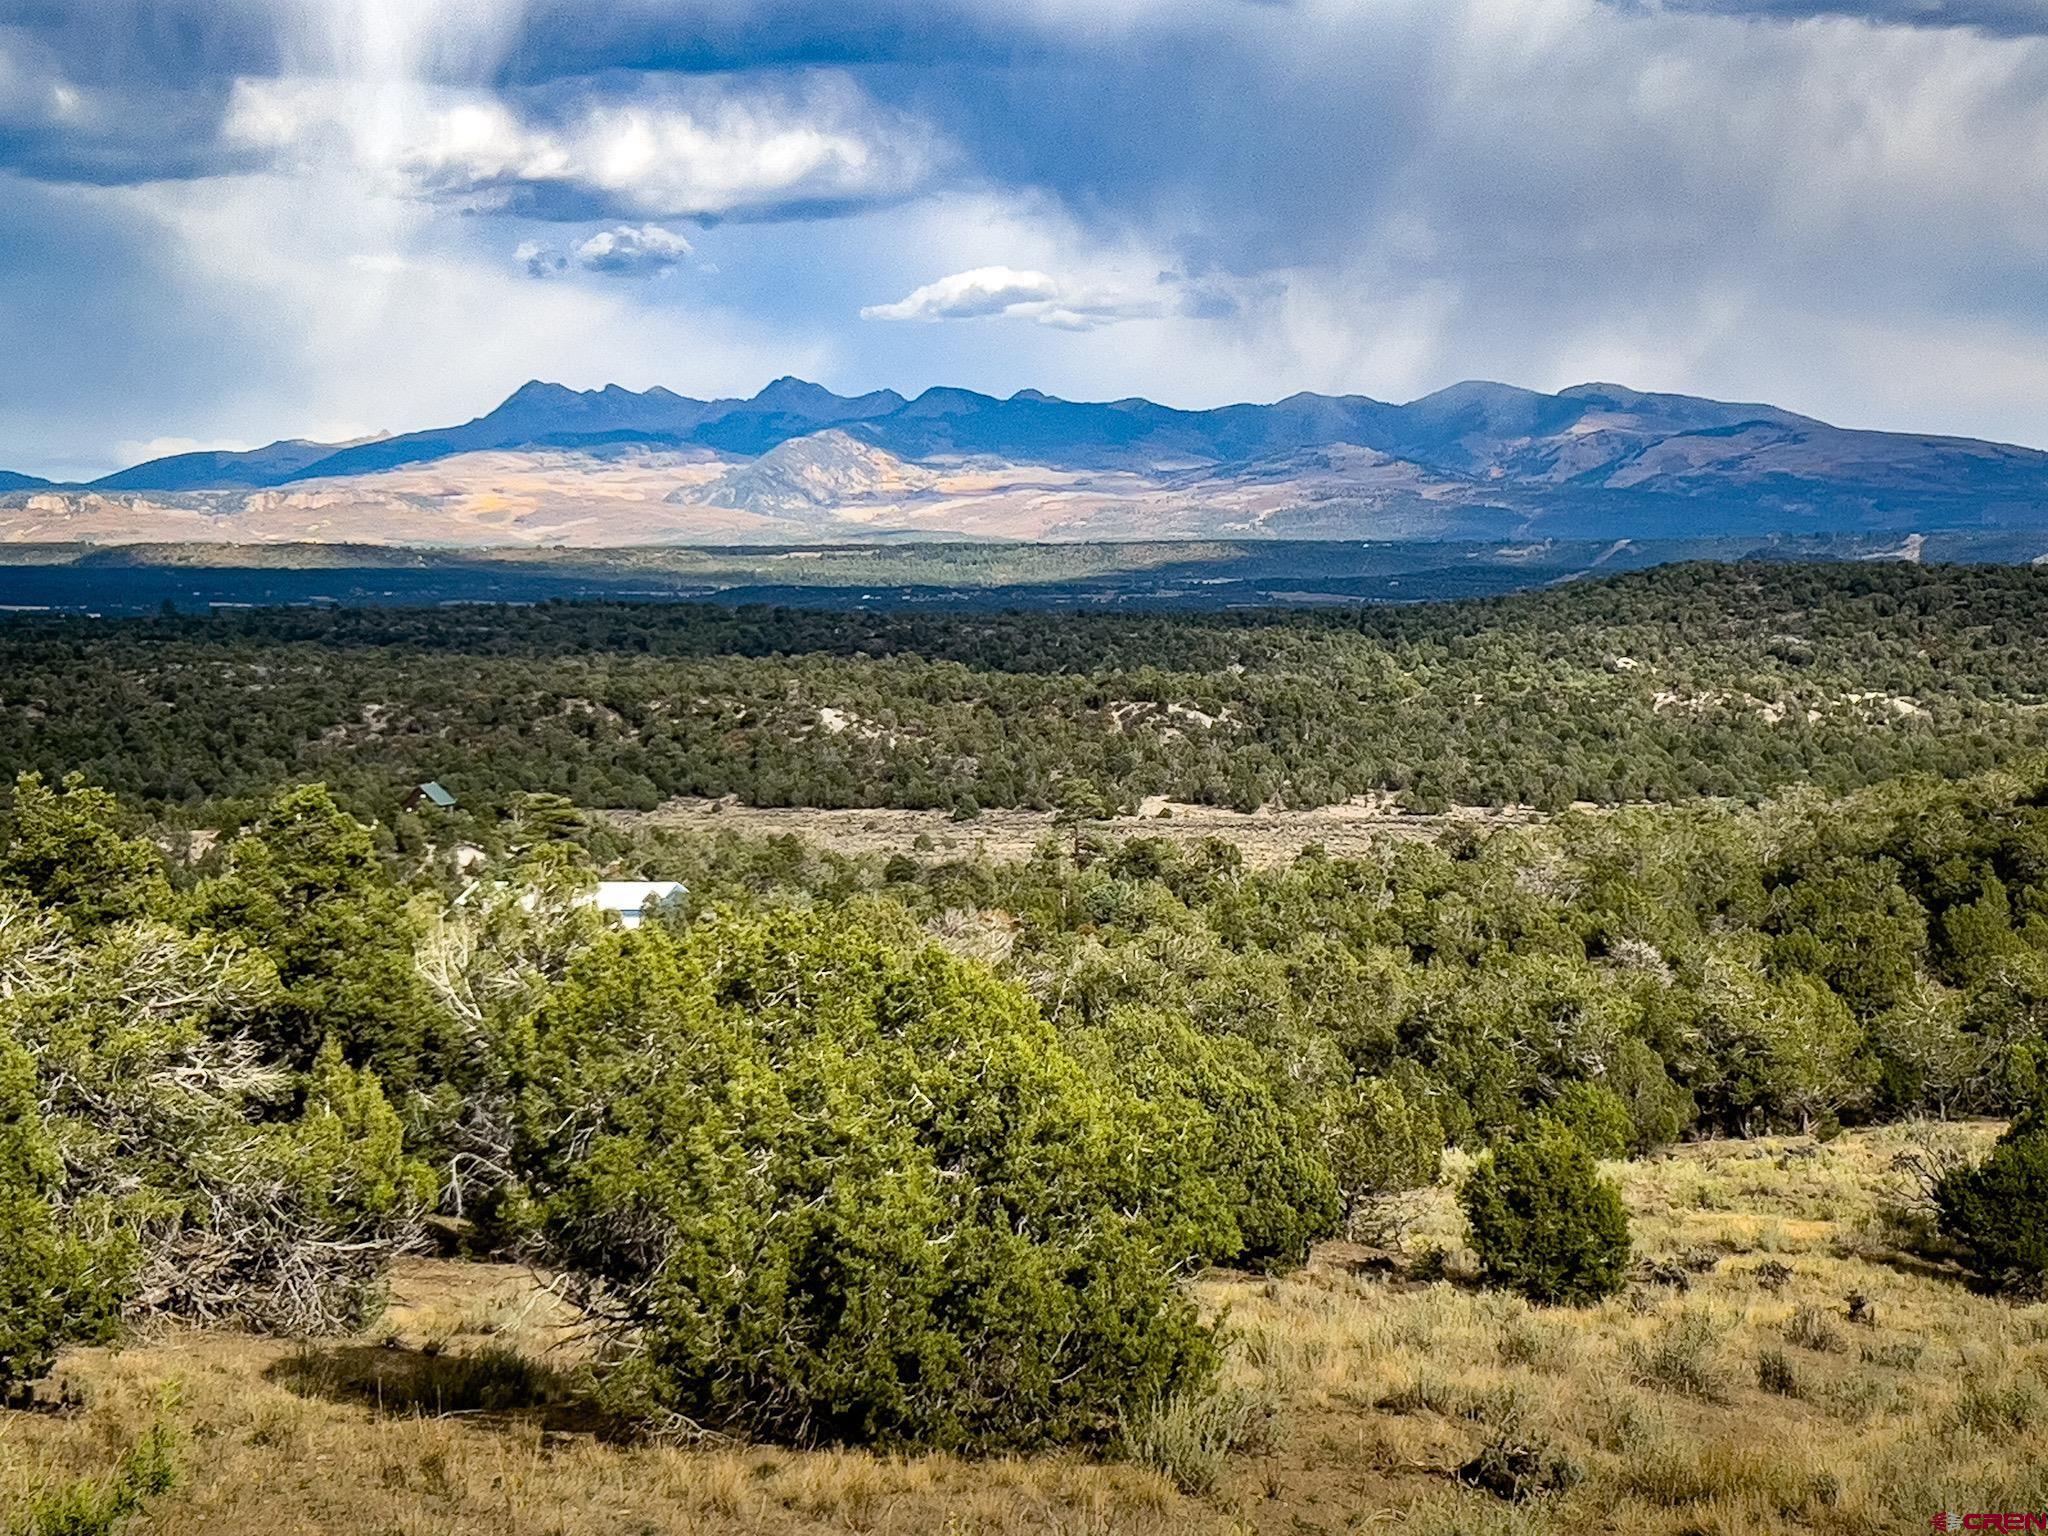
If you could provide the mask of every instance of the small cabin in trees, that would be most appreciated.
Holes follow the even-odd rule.
[[[437,781],[428,781],[414,787],[404,800],[404,810],[416,811],[424,804],[442,810],[453,810],[458,804],[455,796]]]

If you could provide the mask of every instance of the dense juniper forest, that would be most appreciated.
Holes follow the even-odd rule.
[[[1056,807],[1085,785],[1115,809],[1151,794],[1236,807],[1311,806],[1387,790],[1412,805],[1668,801],[1703,795],[1752,798],[1798,782],[1841,791],[1911,771],[1963,775],[2048,742],[2048,609],[2042,573],[2028,568],[1680,565],[1528,595],[1445,605],[1207,615],[919,615],[600,604],[418,610],[264,610],[213,618],[18,620],[0,628],[0,762],[57,777],[76,770],[149,810],[248,816],[279,783],[322,781],[362,815],[388,821],[408,785],[435,777],[473,809],[501,810],[523,793],[558,792],[585,806],[651,806],[672,795],[736,796],[754,806]]]
[[[0,631],[0,763],[17,773],[0,841],[0,1389],[28,1402],[61,1352],[188,1322],[310,1339],[371,1324],[394,1259],[430,1249],[533,1265],[598,1339],[581,1387],[616,1437],[1138,1457],[1216,1402],[1230,1322],[1198,1307],[1188,1280],[1214,1268],[1284,1274],[1337,1238],[1399,1252],[1423,1276],[1447,1258],[1403,1243],[1408,1199],[1455,1167],[1474,1284],[1554,1309],[1592,1306],[1643,1278],[1609,1166],[1706,1137],[1833,1136],[1904,1119],[1998,1118],[2006,1127],[1984,1156],[1930,1166],[1898,1239],[1916,1263],[2018,1304],[2048,1282],[2048,755],[2048,577],[2027,570],[1672,569],[1506,600],[1407,610],[1059,620],[587,607],[15,623]],[[848,858],[801,842],[626,826],[599,813],[682,791],[776,804],[1060,807],[1059,828],[1017,863],[931,851]],[[1224,839],[1190,847],[1109,831],[1103,816],[1143,795],[1302,806],[1380,790],[1431,804],[1527,802],[1557,814],[1256,870]],[[178,1406],[106,1476],[46,1491],[19,1530],[112,1530],[178,1476]],[[688,900],[627,932],[584,899],[601,875],[682,880]],[[403,788],[432,773],[460,791],[456,812],[399,809]]]

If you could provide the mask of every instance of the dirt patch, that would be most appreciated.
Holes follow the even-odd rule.
[[[914,852],[964,858],[979,856],[998,862],[1024,859],[1057,830],[1052,812],[991,810],[965,822],[941,810],[757,808],[732,801],[681,797],[650,812],[607,812],[621,824],[714,833],[723,830],[751,837],[795,835],[816,846],[849,856]],[[1136,837],[1159,838],[1190,846],[1215,838],[1237,846],[1250,866],[1279,867],[1292,862],[1307,847],[1318,844],[1334,857],[1362,856],[1389,839],[1432,840],[1454,825],[1490,827],[1530,824],[1542,814],[1526,807],[1483,808],[1457,807],[1442,816],[1404,813],[1383,797],[1365,797],[1342,804],[1303,810],[1264,810],[1248,813],[1152,798],[1145,800],[1138,814],[1090,824],[1094,834],[1120,840]]]

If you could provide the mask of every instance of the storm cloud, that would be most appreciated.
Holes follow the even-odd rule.
[[[1592,377],[1778,403],[1843,421],[2048,442],[2048,8],[2016,0],[844,0],[614,0],[0,0],[0,304],[9,341],[44,363],[0,381],[0,468],[110,466],[121,442],[372,430],[471,415],[531,375],[723,392],[806,370],[847,389],[942,383],[1203,404],[1310,388],[1402,398],[1472,375],[1553,388]]]
[[[2048,7],[2039,0],[1614,0],[1625,6],[1778,21],[1820,17],[1845,18],[1876,24],[1915,27],[1966,27],[2004,35],[2048,35]]]

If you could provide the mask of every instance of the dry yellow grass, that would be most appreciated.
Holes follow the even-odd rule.
[[[1988,1300],[1888,1247],[1879,1213],[1905,1186],[1891,1162],[1914,1133],[1895,1128],[1829,1142],[1708,1143],[1620,1169],[1641,1256],[1664,1276],[1592,1310],[1540,1309],[1460,1283],[1459,1221],[1447,1190],[1426,1200],[1413,1240],[1450,1249],[1451,1280],[1421,1285],[1367,1250],[1333,1244],[1302,1274],[1274,1280],[1217,1274],[1197,1283],[1204,1302],[1227,1311],[1233,1386],[1276,1406],[1271,1443],[1232,1459],[1213,1493],[1190,1499],[1153,1471],[1070,1456],[971,1464],[944,1457],[612,1446],[593,1435],[570,1403],[503,1413],[432,1414],[407,1405],[401,1385],[440,1359],[509,1346],[565,1370],[578,1354],[570,1318],[517,1269],[417,1262],[395,1276],[393,1309],[371,1335],[302,1355],[292,1345],[228,1335],[170,1332],[119,1352],[79,1351],[63,1365],[89,1402],[73,1415],[0,1415],[0,1501],[42,1482],[103,1469],[146,1420],[162,1383],[177,1384],[188,1477],[149,1519],[150,1532],[221,1536],[306,1532],[568,1536],[647,1532],[1101,1533],[1418,1531],[1423,1532],[1837,1533],[1922,1530],[1936,1509],[2048,1509],[2048,1308]],[[1579,1471],[1575,1486],[1519,1502],[1460,1485],[1454,1472],[1491,1441],[1541,1451]],[[1981,1146],[1991,1126],[1943,1131]]]
[[[650,812],[616,811],[602,813],[625,827],[655,827],[711,835],[723,830],[754,837],[795,836],[817,848],[852,857],[920,851],[998,861],[1026,861],[1046,838],[1063,834],[1053,813],[1011,809],[987,809],[970,821],[957,821],[945,810],[859,809],[833,810],[793,807],[749,807],[735,801],[677,797]],[[1287,868],[1312,844],[1337,857],[1368,857],[1384,849],[1389,840],[1431,841],[1455,826],[1517,826],[1541,820],[1540,814],[1523,807],[1455,807],[1441,816],[1403,812],[1390,796],[1364,796],[1341,804],[1294,810],[1266,808],[1246,813],[1222,807],[1149,798],[1137,813],[1092,824],[1089,833],[1117,841],[1140,837],[1162,839],[1189,850],[1213,838],[1233,844],[1252,868]]]

